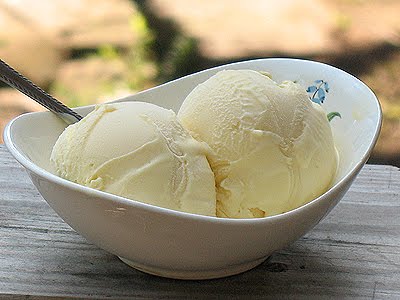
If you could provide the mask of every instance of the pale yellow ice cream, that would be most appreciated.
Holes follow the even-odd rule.
[[[67,127],[56,142],[51,155],[51,161],[55,167],[59,176],[83,185],[139,201],[171,209],[205,215],[216,216],[216,200],[214,176],[205,155],[209,149],[207,145],[193,139],[179,123],[174,112],[149,103],[137,102],[120,103],[99,105],[96,109],[79,122]]]
[[[207,157],[215,174],[217,191],[217,215],[221,217],[240,218],[263,217],[282,213],[300,206],[320,195],[327,190],[335,174],[337,163],[337,156],[330,126],[325,112],[321,106],[310,101],[304,88],[292,82],[284,82],[278,84],[262,73],[249,70],[228,70],[220,72],[195,88],[185,100],[178,114],[178,118],[197,140],[206,142],[215,152]]]

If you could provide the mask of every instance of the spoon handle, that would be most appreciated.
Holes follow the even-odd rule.
[[[26,78],[2,60],[0,58],[0,79],[7,84],[12,87],[18,90],[22,93],[26,95],[51,111],[56,114],[69,124],[75,123],[83,118],[80,115],[63,104]]]

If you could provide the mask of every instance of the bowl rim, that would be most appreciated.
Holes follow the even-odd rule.
[[[225,218],[214,216],[209,216],[175,210],[158,206],[119,196],[84,186],[70,181],[60,177],[38,166],[20,152],[14,143],[11,132],[13,126],[19,119],[28,117],[33,114],[44,113],[51,113],[49,112],[32,112],[19,115],[10,121],[6,126],[3,133],[4,142],[8,150],[17,161],[24,167],[35,174],[63,187],[92,196],[105,199],[105,200],[135,208],[139,208],[147,210],[152,213],[167,214],[177,218],[195,220],[205,222],[224,224],[241,224],[254,225],[286,218],[299,213],[341,190],[343,185],[355,177],[367,161],[378,139],[382,124],[382,108],[374,92],[363,82],[355,76],[329,64],[311,60],[294,58],[259,58],[234,62],[217,66],[193,73],[146,90],[136,93],[137,95],[168,84],[184,78],[188,78],[197,74],[213,71],[224,68],[228,68],[233,65],[237,66],[247,63],[252,62],[256,63],[262,61],[300,62],[319,65],[343,74],[354,80],[361,86],[367,90],[372,96],[378,112],[377,121],[375,125],[375,131],[366,151],[349,171],[337,182],[321,195],[302,205],[289,211],[276,215],[269,216],[261,218]],[[129,96],[117,99],[111,102],[122,102],[131,96]],[[82,109],[96,106],[94,105],[76,107]]]

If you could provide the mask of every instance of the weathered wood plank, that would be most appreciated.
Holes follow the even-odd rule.
[[[239,275],[217,280],[201,281],[178,281],[151,276],[127,267],[115,257],[96,247],[77,234],[55,214],[35,189],[24,171],[0,144],[0,298],[22,299],[27,297],[31,299],[67,297],[106,298],[171,298],[238,297],[304,299],[343,298],[354,299],[400,299],[400,172],[396,167],[366,165],[345,197],[331,213],[307,235],[289,247],[275,254],[269,261],[250,271]]]

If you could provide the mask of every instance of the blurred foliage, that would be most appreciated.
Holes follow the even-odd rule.
[[[105,97],[115,98],[125,94],[133,93],[188,74],[196,70],[199,59],[197,41],[193,38],[186,36],[179,31],[169,27],[170,41],[157,39],[158,35],[149,25],[145,16],[140,11],[131,15],[129,26],[136,41],[128,48],[119,48],[113,45],[100,45],[96,48],[88,49],[74,49],[71,54],[71,61],[78,62],[76,68],[88,69],[82,76],[83,70],[77,70],[75,74],[79,78],[73,78],[69,71],[57,77],[50,87],[50,92],[72,107],[85,105],[106,100]],[[157,55],[157,49],[163,48],[163,55]],[[98,65],[102,65],[103,69]]]
[[[371,67],[368,73],[361,76],[361,78],[376,94],[381,103],[384,119],[391,122],[396,122],[400,121],[400,87],[398,79],[398,74],[400,74],[400,51],[395,51],[384,60],[383,60]]]
[[[113,58],[91,55],[93,56],[75,60],[76,65],[70,70],[64,74],[60,75],[58,79],[53,82],[50,88],[50,92],[67,104],[72,107],[87,105],[93,103],[106,101],[108,97],[112,98],[122,91],[128,91],[126,76],[122,67],[123,63],[120,57]],[[80,69],[86,69],[83,75]]]
[[[54,95],[55,95],[55,97],[62,100],[67,106],[71,107],[75,107],[82,106],[86,101],[82,100],[80,95],[75,91],[56,81],[51,85],[50,89],[50,93]]]
[[[201,56],[198,47],[198,42],[192,37],[185,34],[179,26],[172,19],[162,18],[154,14],[154,11],[147,5],[148,3],[144,0],[131,0],[138,8],[147,19],[149,27],[152,33],[153,40],[151,46],[151,51],[156,62],[158,71],[157,79],[158,83],[166,82],[199,70],[201,62],[204,62],[205,58]]]
[[[148,25],[144,16],[138,13],[133,15],[130,21],[131,30],[138,36],[137,43],[127,51],[124,57],[126,64],[128,67],[127,81],[129,88],[135,91],[143,90],[157,83],[155,81],[158,74],[158,68],[154,58],[153,48],[154,42],[154,36]]]
[[[384,109],[384,115],[385,119],[390,120],[400,120],[400,104],[393,104]]]
[[[75,49],[71,54],[71,58],[70,62],[75,62],[77,70],[69,70],[59,75],[50,86],[50,92],[72,107],[86,105],[96,102],[100,102],[132,93],[148,88],[157,84],[158,67],[155,61],[152,48],[154,40],[152,32],[148,26],[145,17],[141,14],[137,12],[132,15],[129,21],[129,26],[135,38],[135,42],[128,48],[120,48],[110,44],[100,45],[96,48],[90,49]],[[77,77],[82,76],[82,78],[74,78],[74,73]]]
[[[111,60],[112,59],[116,59],[120,57],[120,54],[117,48],[113,46],[108,44],[109,45],[104,45],[97,48],[97,53],[96,55],[105,59]]]
[[[170,49],[166,53],[165,57],[161,63],[160,76],[160,81],[166,81],[174,79],[188,74],[192,72],[196,65],[198,58],[198,48],[196,40],[193,38],[182,35],[177,35],[173,41]]]
[[[352,20],[349,16],[342,12],[338,13],[337,13],[335,17],[336,27],[337,27],[339,31],[344,32],[348,30],[350,28],[352,24]]]

